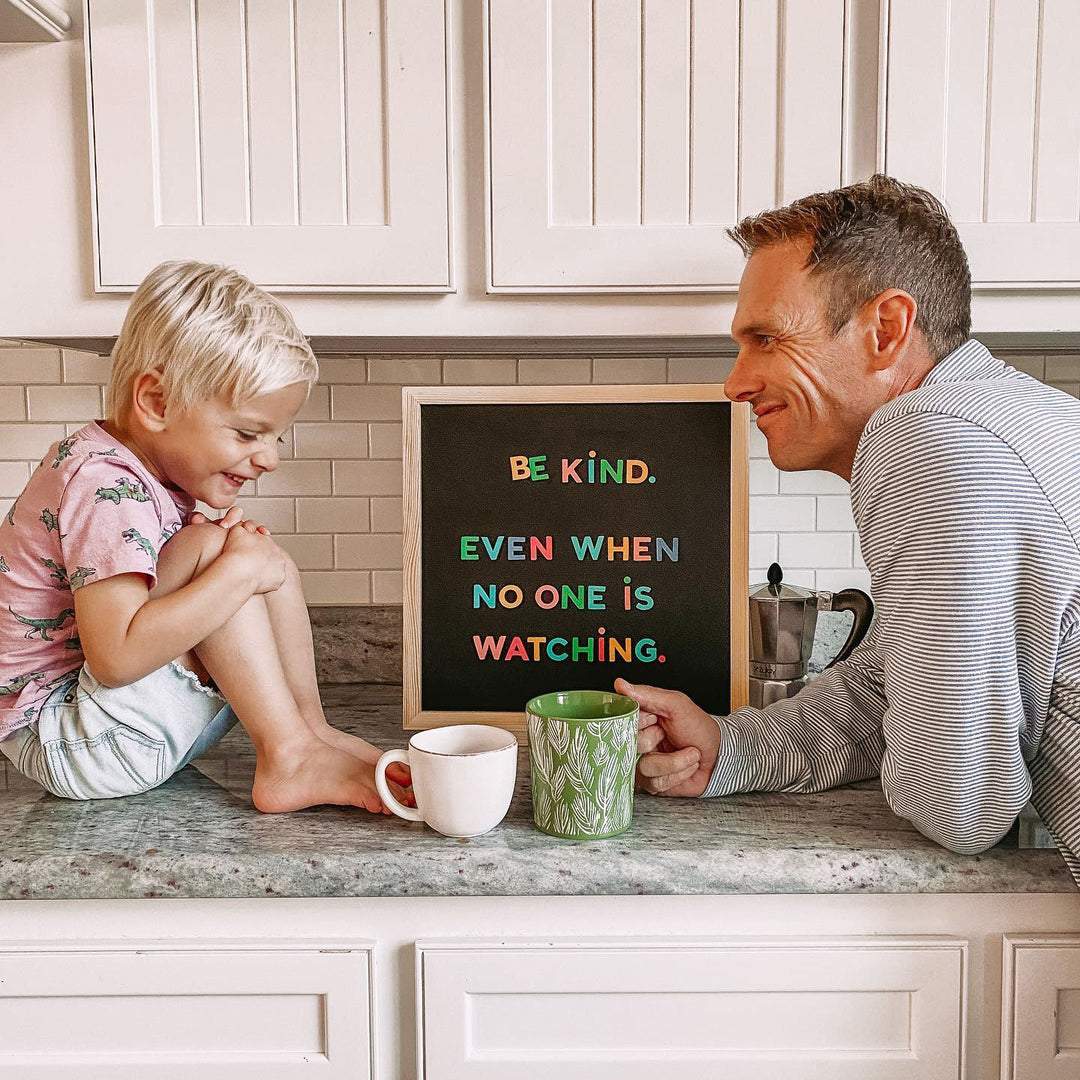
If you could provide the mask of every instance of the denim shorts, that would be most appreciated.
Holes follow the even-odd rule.
[[[0,741],[0,751],[12,762],[17,770],[57,796],[73,799],[101,799],[137,794],[158,786],[223,737],[238,719],[219,691],[204,685],[194,673],[173,661],[132,684],[113,688],[102,686],[84,664],[78,676],[56,688],[41,707],[36,720]]]

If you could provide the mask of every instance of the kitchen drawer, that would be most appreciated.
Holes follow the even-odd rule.
[[[1073,1080],[1080,1075],[1080,935],[1030,936],[1006,935],[1004,939],[1002,1013],[1002,1080]]]
[[[158,943],[46,949],[0,947],[0,1077],[24,1080],[191,1080],[277,1080],[312,1075],[312,1065],[325,1080],[354,1080],[372,1075],[372,946],[351,944],[349,948],[233,947],[198,944],[167,948]]]
[[[654,1078],[680,1067],[690,1075],[722,1075],[729,1080],[937,1080],[960,1077],[967,943],[959,939],[935,937],[867,938],[629,939],[590,941],[431,941],[417,943],[419,1052],[424,1080],[540,1080],[544,1078]]]

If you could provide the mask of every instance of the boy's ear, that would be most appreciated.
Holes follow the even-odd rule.
[[[137,376],[133,382],[131,412],[133,420],[142,427],[150,431],[159,432],[166,427],[166,404],[159,371],[155,369]]]

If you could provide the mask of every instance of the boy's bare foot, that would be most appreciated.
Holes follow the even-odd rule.
[[[375,789],[373,765],[359,761],[355,756],[318,739],[309,739],[287,752],[276,751],[274,755],[257,755],[255,778],[252,790],[252,800],[257,809],[265,813],[281,813],[323,804],[358,806],[375,813],[388,813]]]
[[[381,749],[361,738],[335,728],[323,719],[315,720],[308,718],[308,725],[322,741],[352,755],[359,760],[374,767],[383,753]],[[415,806],[415,800],[411,792],[406,790],[411,783],[411,775],[408,767],[398,762],[394,762],[387,768],[387,777],[391,791],[404,805]]]

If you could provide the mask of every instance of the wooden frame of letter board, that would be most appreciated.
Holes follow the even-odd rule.
[[[716,401],[731,407],[730,440],[730,705],[732,710],[748,703],[749,649],[748,598],[748,457],[749,405],[729,402],[718,384],[649,385],[559,386],[497,386],[403,387],[403,729],[416,730],[461,723],[483,723],[507,728],[524,741],[525,712],[453,711],[424,710],[422,703],[421,486],[421,409],[426,405],[606,403],[638,403]]]

